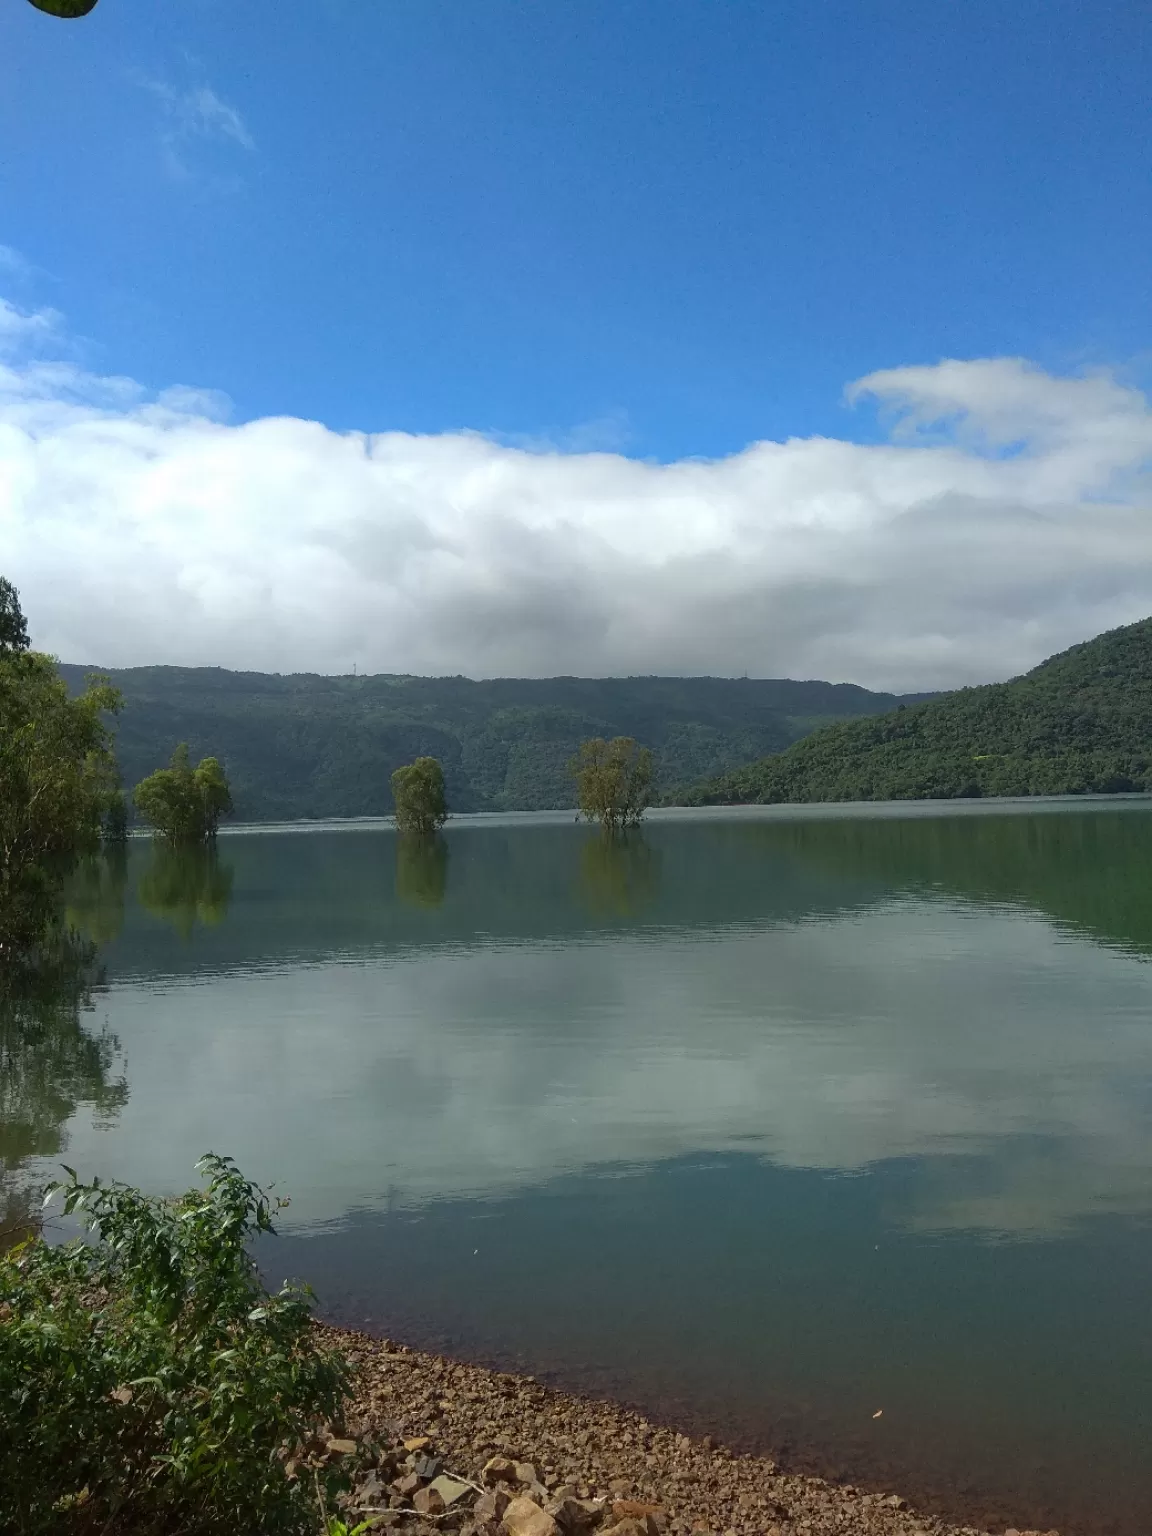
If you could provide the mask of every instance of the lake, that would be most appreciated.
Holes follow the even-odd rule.
[[[221,837],[217,856],[179,856],[142,840],[78,873],[69,899],[73,922],[100,945],[101,976],[89,998],[65,965],[45,995],[3,1025],[9,1076],[0,1141],[8,1203],[60,1162],[171,1192],[187,1186],[202,1151],[225,1152],[292,1201],[260,1258],[270,1277],[309,1279],[327,1315],[414,1342],[527,1369],[575,1389],[610,1393],[745,1446],[783,1450],[793,1464],[894,1487],[950,1511],[1090,1533],[1152,1530],[1152,810],[1144,800],[658,812],[639,835],[615,847],[564,814],[460,819],[433,848],[408,845],[383,825],[240,830]]]

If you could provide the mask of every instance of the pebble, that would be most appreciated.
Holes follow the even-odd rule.
[[[505,1456],[494,1456],[487,1461],[482,1470],[481,1476],[484,1483],[491,1485],[501,1481],[512,1483],[517,1481],[516,1465]]]
[[[355,1396],[328,1454],[361,1455],[361,1465],[374,1460],[380,1472],[365,1471],[346,1503],[349,1527],[365,1517],[400,1536],[703,1536],[988,1536],[982,1532],[914,1513],[898,1494],[873,1494],[782,1471],[774,1460],[734,1454],[708,1436],[696,1441],[611,1403],[578,1399],[529,1381],[320,1324],[316,1325],[355,1366]],[[393,1509],[379,1510],[386,1493]],[[1017,1525],[1018,1536],[1035,1536]]]
[[[511,1501],[503,1513],[502,1526],[509,1536],[558,1536],[559,1528],[556,1522],[550,1515],[531,1499],[522,1496]]]
[[[412,1503],[414,1508],[422,1515],[436,1517],[444,1514],[446,1507],[445,1501],[437,1490],[433,1486],[419,1488],[413,1495]]]

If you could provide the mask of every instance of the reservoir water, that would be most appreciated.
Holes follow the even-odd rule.
[[[433,847],[409,846],[383,825],[239,831],[221,837],[216,855],[179,856],[142,840],[78,873],[70,897],[72,921],[100,947],[91,993],[65,965],[4,1018],[0,1144],[9,1209],[61,1162],[169,1192],[186,1187],[202,1151],[224,1152],[291,1201],[261,1259],[270,1276],[310,1280],[325,1314],[417,1343],[521,1367],[579,1390],[610,1392],[678,1421],[852,1480],[899,1488],[941,1508],[1072,1533],[1152,1530],[1152,812],[1145,801],[658,812],[640,835],[613,846],[566,815],[461,819]]]

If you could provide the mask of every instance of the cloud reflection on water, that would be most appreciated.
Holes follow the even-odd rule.
[[[1152,1210],[1152,1144],[1145,1107],[1152,1078],[1152,973],[1144,962],[1064,935],[1041,917],[927,896],[887,900],[847,915],[724,931],[602,935],[564,944],[503,941],[394,952],[363,950],[323,964],[295,964],[114,986],[107,1009],[127,1049],[133,1093],[113,1135],[74,1127],[71,1156],[124,1176],[177,1186],[206,1146],[225,1150],[293,1195],[292,1222],[337,1221],[349,1208],[509,1193],[573,1171],[624,1169],[686,1154],[750,1151],[783,1166],[858,1173],[897,1157],[925,1162],[894,1222],[920,1229],[971,1228],[993,1234],[1040,1237],[1104,1210],[1143,1215]]]

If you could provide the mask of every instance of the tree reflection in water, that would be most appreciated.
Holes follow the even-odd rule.
[[[82,859],[71,873],[66,886],[65,923],[96,945],[108,944],[118,938],[123,928],[128,869],[128,848],[124,842],[109,844],[102,852]]]
[[[58,1156],[67,1145],[65,1125],[81,1104],[91,1105],[99,1116],[113,1117],[127,1100],[127,1085],[113,1071],[119,1046],[115,1035],[86,1028],[83,1016],[93,1010],[93,995],[103,980],[94,945],[59,922],[48,927],[40,942],[21,954],[8,956],[0,972],[0,1245],[6,1246],[37,1228],[38,1190],[27,1168],[31,1160]]]
[[[413,906],[425,908],[438,908],[444,900],[447,886],[448,850],[446,840],[438,834],[398,833],[396,848],[396,893],[399,899]]]
[[[220,860],[215,844],[175,846],[157,841],[153,846],[151,863],[141,877],[138,892],[139,903],[148,912],[171,923],[184,940],[190,938],[197,924],[216,926],[226,917],[231,897],[234,874],[232,866]]]
[[[582,898],[595,915],[625,918],[636,917],[655,900],[660,888],[660,857],[637,830],[591,837],[583,844],[580,854],[580,886]]]

